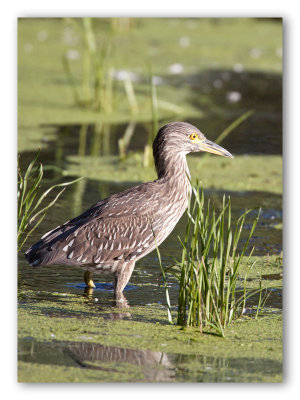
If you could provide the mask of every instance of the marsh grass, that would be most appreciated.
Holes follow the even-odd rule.
[[[232,131],[249,118],[254,112],[253,110],[249,110],[247,111],[238,117],[230,124],[226,127],[214,141],[216,144],[220,144]],[[202,156],[202,161],[206,158],[210,156],[210,154],[208,153],[204,153]]]
[[[83,44],[82,59],[82,77],[79,85],[73,74],[67,51],[63,57],[63,65],[65,73],[68,79],[75,103],[80,107],[89,108],[106,113],[112,113],[114,101],[113,95],[114,89],[113,84],[114,84],[111,72],[113,65],[113,33],[110,28],[100,44],[97,40],[91,18],[79,18],[81,19],[68,18],[67,20],[74,28],[82,39]]]
[[[83,108],[88,108],[106,114],[111,114],[115,111],[117,100],[116,80],[114,79],[115,65],[115,46],[114,42],[116,30],[114,20],[110,19],[109,27],[106,31],[102,31],[101,35],[97,35],[93,26],[93,18],[68,18],[67,22],[73,26],[81,38],[83,44],[82,55],[82,70],[81,79],[79,85],[73,73],[67,51],[63,57],[63,67],[68,80],[75,104]],[[126,71],[122,70],[124,90],[131,115],[138,115],[139,109],[132,80],[130,74]]]
[[[159,129],[159,110],[164,110],[172,113],[178,119],[180,115],[184,115],[184,109],[176,104],[158,98],[157,92],[157,88],[155,82],[155,76],[153,76],[152,69],[150,65],[148,70],[149,76],[149,95],[151,107],[151,123],[149,129],[148,128],[147,142],[144,149],[143,163],[144,167],[148,167],[154,163],[152,152],[152,144]]]
[[[254,249],[250,251],[248,262],[249,267],[245,274],[241,274],[241,263],[247,259],[246,252],[260,215],[260,210],[258,210],[249,230],[244,229],[245,221],[251,210],[245,211],[234,224],[232,220],[230,198],[223,197],[222,210],[218,214],[214,206],[209,200],[205,202],[203,191],[197,182],[196,186],[192,188],[193,196],[188,208],[188,220],[184,239],[180,240],[182,247],[182,253],[181,260],[175,260],[175,265],[167,269],[177,280],[179,284],[178,309],[177,324],[184,326],[191,326],[198,327],[201,332],[205,329],[213,331],[224,338],[226,326],[243,315],[247,299],[259,293],[256,317],[263,306],[265,299],[261,283],[258,289],[248,291],[246,285],[248,275],[254,264],[249,262]]]
[[[48,189],[42,193],[40,189],[43,177],[43,167],[42,163],[37,164],[37,160],[41,151],[38,151],[36,156],[27,168],[24,174],[22,172],[18,161],[18,189],[17,193],[18,203],[18,228],[17,235],[18,251],[20,251],[29,237],[42,221],[47,213],[48,209],[54,205],[67,186],[72,184],[82,179],[83,178],[79,178],[70,182],[53,185]],[[46,199],[50,192],[61,187],[63,188],[58,192],[53,200],[47,202]]]
[[[154,81],[154,76],[153,78],[151,67],[149,67],[149,95],[151,103],[151,110],[152,122],[149,129],[148,128],[147,142],[144,148],[143,161],[143,166],[146,167],[153,165],[152,146],[153,141],[158,130],[159,119],[158,114],[158,103],[156,87]]]
[[[123,135],[118,141],[119,154],[120,160],[124,160],[126,157],[128,148],[133,135],[135,130],[136,124],[135,122],[129,122],[129,123],[127,126]]]

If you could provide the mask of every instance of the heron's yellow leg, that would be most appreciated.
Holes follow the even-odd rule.
[[[92,272],[88,271],[87,270],[84,274],[84,280],[86,284],[89,288],[94,288],[96,287],[92,279]]]

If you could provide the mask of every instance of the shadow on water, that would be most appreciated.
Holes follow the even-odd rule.
[[[130,366],[141,375],[140,381],[151,382],[245,382],[260,381],[262,376],[266,378],[281,373],[282,367],[281,363],[273,360],[261,358],[238,358],[230,357],[226,358],[195,355],[176,354],[147,350],[123,348],[88,342],[68,342],[62,341],[40,342],[30,337],[26,337],[19,342],[19,360],[28,363],[41,364],[41,371],[43,365],[55,365],[99,371],[99,375],[94,377],[101,382],[103,371],[110,372],[110,380],[115,382],[119,380],[123,381],[122,376]]]

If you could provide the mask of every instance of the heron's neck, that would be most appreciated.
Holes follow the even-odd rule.
[[[155,160],[155,164],[158,176],[158,179],[173,180],[178,183],[180,190],[180,184],[182,184],[186,187],[190,187],[190,174],[186,158],[186,154],[182,153],[173,154],[169,153],[161,157],[157,160]]]

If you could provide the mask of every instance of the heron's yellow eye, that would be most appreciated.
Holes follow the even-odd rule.
[[[198,138],[198,135],[195,133],[192,134],[188,137],[192,140],[194,140]]]

